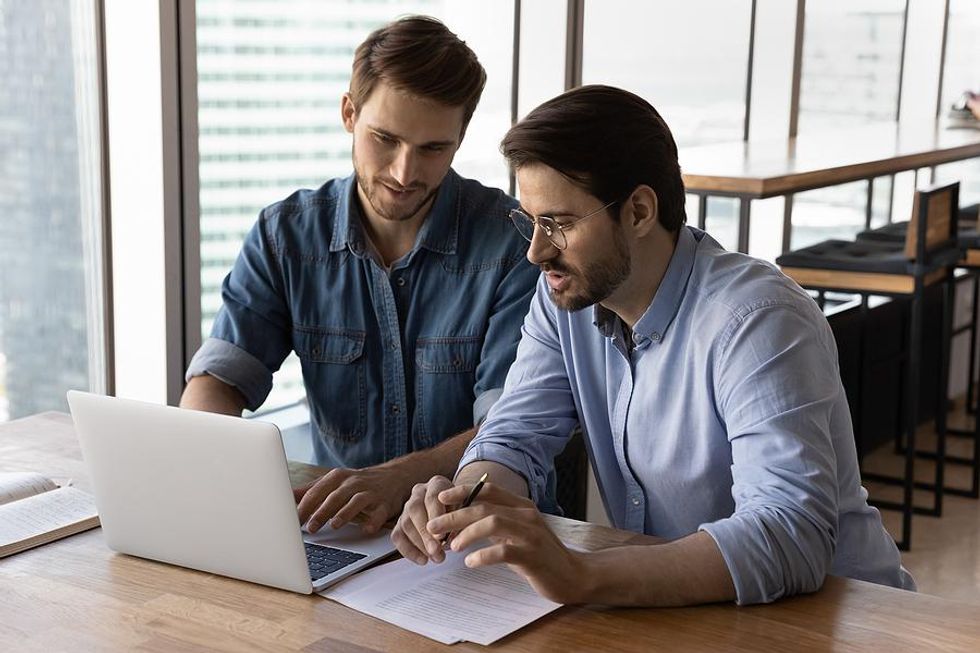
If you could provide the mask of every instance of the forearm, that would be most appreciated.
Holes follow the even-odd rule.
[[[451,478],[456,469],[464,451],[477,432],[477,428],[473,427],[446,440],[434,447],[402,456],[380,464],[378,468],[388,468],[397,471],[402,479],[401,485],[402,501],[406,499],[412,488],[416,483],[424,483],[434,476],[443,476]]]
[[[581,603],[629,606],[679,606],[736,600],[736,592],[733,581],[723,557],[712,537],[707,532],[698,532],[684,538],[665,544],[616,547],[595,552],[580,554],[583,567]]]
[[[207,374],[192,377],[183,393],[179,404],[181,408],[238,416],[241,416],[246,404],[244,397],[236,388],[223,382],[218,379]]]
[[[515,472],[507,466],[491,461],[481,460],[470,463],[458,471],[454,480],[457,484],[474,484],[486,472],[488,476],[487,481],[496,485],[520,497],[530,497],[528,485],[523,476]]]

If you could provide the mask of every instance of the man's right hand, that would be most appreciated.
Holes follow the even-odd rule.
[[[427,525],[430,520],[446,513],[448,508],[437,499],[440,492],[454,487],[454,483],[444,476],[434,476],[428,482],[415,485],[391,534],[391,539],[400,553],[406,558],[422,566],[429,561],[442,562],[445,557],[442,544],[429,532]]]

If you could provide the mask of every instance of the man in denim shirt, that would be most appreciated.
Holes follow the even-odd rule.
[[[316,463],[335,468],[311,485],[297,490],[300,516],[314,532],[328,522],[335,528],[360,515],[366,530],[373,531],[399,510],[415,482],[452,472],[480,422],[499,395],[515,351],[538,271],[526,261],[526,242],[513,231],[507,212],[517,204],[502,192],[460,177],[449,168],[485,84],[485,73],[472,51],[437,20],[412,16],[375,31],[356,51],[350,90],[342,99],[342,120],[353,137],[354,176],[332,180],[315,191],[302,190],[262,211],[222,289],[223,303],[210,336],[191,362],[181,406],[236,415],[258,408],[271,390],[272,375],[292,349],[300,357],[310,409]]]
[[[673,137],[657,111],[644,100],[621,89],[586,85],[543,104],[510,130],[501,148],[517,174],[523,208],[513,211],[514,223],[531,242],[527,257],[544,271],[524,325],[523,337],[502,395],[464,455],[454,481],[437,477],[415,488],[392,536],[402,554],[420,564],[445,559],[439,539],[453,531],[452,550],[479,547],[465,558],[470,567],[506,562],[543,595],[557,602],[665,606],[735,600],[746,605],[817,590],[829,573],[910,589],[915,585],[861,483],[849,411],[838,371],[836,345],[829,325],[812,298],[768,263],[725,250],[705,232],[685,225],[684,190]],[[589,553],[567,549],[548,528],[537,509],[554,456],[580,424],[608,515],[617,527],[664,538],[664,544],[623,546]],[[483,472],[491,478],[474,505],[451,512]]]

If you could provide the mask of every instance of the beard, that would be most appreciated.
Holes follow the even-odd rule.
[[[631,272],[631,256],[621,228],[617,223],[613,229],[614,253],[608,260],[597,262],[580,270],[564,264],[559,257],[540,265],[543,272],[553,271],[567,275],[574,286],[577,281],[582,287],[576,294],[574,287],[564,291],[551,291],[548,296],[558,308],[571,312],[581,310],[598,303],[609,297],[628,277]]]
[[[403,187],[392,179],[385,179],[378,176],[368,178],[359,164],[355,152],[353,158],[356,181],[374,212],[385,220],[396,222],[406,221],[415,217],[432,199],[437,192],[438,187],[431,189],[422,182],[414,182],[407,187]],[[382,184],[397,190],[413,191],[419,199],[413,203],[401,203],[388,200],[383,196],[387,191],[381,188]]]

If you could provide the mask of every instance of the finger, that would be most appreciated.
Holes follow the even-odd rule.
[[[370,492],[357,492],[332,516],[323,520],[329,519],[331,528],[339,528],[356,517],[363,512],[374,507],[374,494]],[[313,513],[313,518],[320,518],[319,511]],[[324,502],[324,510],[326,510],[326,502]]]
[[[339,470],[332,470],[311,484],[298,504],[297,508],[301,521],[305,522],[322,503],[343,481],[346,477],[345,475],[336,473]]]
[[[508,542],[518,544],[526,544],[529,540],[534,539],[535,525],[524,520],[516,519],[510,514],[503,514],[495,512],[460,529],[453,538],[451,545],[452,550],[461,551],[482,540],[489,539],[496,541],[502,540]]]
[[[513,545],[508,543],[497,543],[481,548],[466,555],[464,559],[464,564],[469,568],[474,568],[497,564],[511,564],[520,566],[520,562],[519,547]]]
[[[298,504],[313,484],[313,482],[309,482],[297,487],[292,488],[295,502]]]
[[[355,493],[353,488],[341,486],[335,490],[317,507],[312,511],[308,520],[307,525],[308,530],[312,533],[318,531],[324,524],[335,516],[338,510],[348,503]]]
[[[488,482],[483,485],[474,501],[489,502],[507,506],[520,507],[528,505],[535,505],[529,499],[517,495],[499,486]],[[447,506],[458,505],[463,503],[474,485],[456,486],[439,494],[439,501]]]
[[[362,531],[366,534],[373,534],[378,532],[390,516],[387,505],[381,504],[374,508],[366,511],[366,518],[361,524]]]
[[[429,559],[425,552],[424,546],[421,543],[421,539],[413,524],[406,520],[404,513],[393,530],[391,536],[391,541],[402,556],[419,565],[425,565]]]
[[[432,536],[438,538],[448,533],[462,530],[471,524],[490,515],[504,508],[491,504],[475,504],[465,508],[461,508],[432,519],[426,524],[426,528]]]
[[[424,494],[422,498],[413,497],[410,505],[406,505],[405,511],[412,523],[413,527],[418,534],[419,542],[421,547],[433,561],[440,562],[445,558],[441,543],[436,540],[427,528],[427,524],[433,515],[437,516],[444,513],[445,509],[437,499],[439,488],[434,486],[430,483],[424,486]]]

